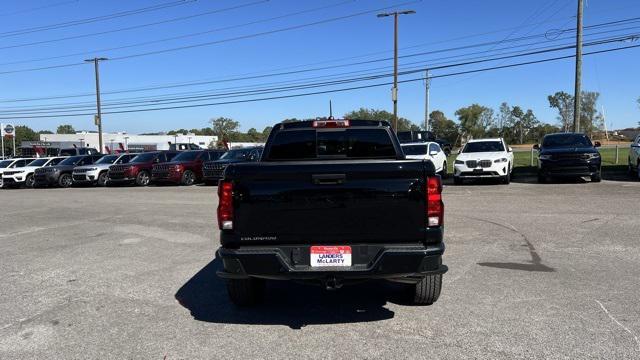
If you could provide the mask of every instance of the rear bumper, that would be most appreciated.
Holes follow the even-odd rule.
[[[446,266],[442,264],[442,256],[445,248],[443,243],[425,246],[417,245],[408,246],[352,245],[353,257],[353,265],[349,267],[334,267],[318,268],[309,266],[309,246],[289,247],[244,247],[240,249],[219,248],[216,255],[223,262],[223,270],[218,271],[217,275],[222,278],[241,279],[251,277],[279,280],[321,280],[330,278],[347,280],[368,279],[395,279],[410,278],[430,274],[442,274],[448,270]]]

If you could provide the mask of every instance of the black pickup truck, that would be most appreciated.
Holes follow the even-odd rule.
[[[265,280],[299,280],[323,285],[328,289],[336,289],[347,283],[369,279],[386,279],[411,285],[410,300],[417,304],[431,304],[439,298],[443,275],[448,269],[441,263],[444,252],[442,186],[433,164],[427,160],[406,160],[397,138],[388,122],[361,120],[319,120],[276,124],[270,135],[260,161],[228,165],[218,186],[219,203],[217,212],[221,245],[216,254],[224,266],[217,275],[227,280],[228,293],[232,302],[240,306],[253,305],[261,299]]]

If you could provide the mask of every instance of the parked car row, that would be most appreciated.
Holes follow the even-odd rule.
[[[231,163],[259,160],[262,150],[259,146],[227,151],[217,150],[157,151],[134,154],[90,154],[61,157],[33,158],[17,158],[0,161],[0,187],[69,187],[75,185],[95,185],[102,186],[128,184],[146,186],[152,183],[163,184],[163,183],[187,185],[203,182],[211,184],[220,179],[225,167]]]

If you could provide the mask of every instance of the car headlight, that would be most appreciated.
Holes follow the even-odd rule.
[[[600,154],[598,153],[591,153],[586,155],[588,155],[588,160],[591,160],[600,158]]]
[[[96,167],[91,167],[93,168],[89,168],[88,171],[95,171],[99,169]]]
[[[462,164],[460,165],[464,164],[464,161],[460,160],[455,160],[455,164]]]
[[[553,155],[540,155],[539,158],[541,160],[551,160],[552,156]]]
[[[507,162],[509,160],[506,158],[502,158],[494,160],[494,164],[495,163]]]

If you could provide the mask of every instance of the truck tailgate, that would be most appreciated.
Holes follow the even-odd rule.
[[[241,242],[266,241],[273,240],[280,244],[328,244],[361,243],[419,243],[425,240],[426,217],[424,183],[425,176],[435,174],[432,163],[419,160],[370,160],[350,161],[332,161],[271,162],[234,165],[228,168],[225,177],[234,182],[234,233]]]

